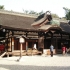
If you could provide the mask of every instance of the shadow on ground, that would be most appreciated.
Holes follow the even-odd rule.
[[[0,63],[0,70],[70,70],[70,66],[65,66],[67,67],[63,66],[34,66],[30,65],[32,66],[28,65],[1,65]]]

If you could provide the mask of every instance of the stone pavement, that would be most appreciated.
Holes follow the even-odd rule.
[[[70,55],[64,55],[66,56],[58,55],[54,55],[53,57],[49,56],[43,56],[45,55],[39,56],[35,55],[37,56],[21,56],[23,57],[19,60],[21,61],[16,61],[20,58],[15,56],[12,57],[0,58],[0,70],[70,70]]]

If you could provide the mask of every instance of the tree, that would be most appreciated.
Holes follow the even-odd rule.
[[[39,11],[39,15],[43,14],[44,13],[43,10],[40,12]]]
[[[32,10],[28,13],[31,14],[39,15],[38,14],[38,13]]]
[[[67,20],[70,20],[70,9],[63,7],[63,8],[65,11],[65,16]]]
[[[4,5],[0,5],[0,9],[3,9],[4,11]]]
[[[28,10],[25,10],[25,13],[28,14]]]
[[[56,14],[52,14],[52,17],[54,18],[58,18],[60,17]]]

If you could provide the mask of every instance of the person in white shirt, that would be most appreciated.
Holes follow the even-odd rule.
[[[34,44],[34,49],[38,49],[36,47],[36,44]]]

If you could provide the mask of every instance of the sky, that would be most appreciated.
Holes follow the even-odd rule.
[[[12,10],[13,11],[22,13],[24,9],[25,10],[31,11],[32,10],[39,13],[39,12],[44,11],[42,12],[51,11],[51,13],[56,14],[60,17],[64,17],[65,15],[65,10],[62,8],[65,7],[70,9],[70,0],[0,0],[0,5],[4,5],[5,9],[6,10],[11,11]]]

